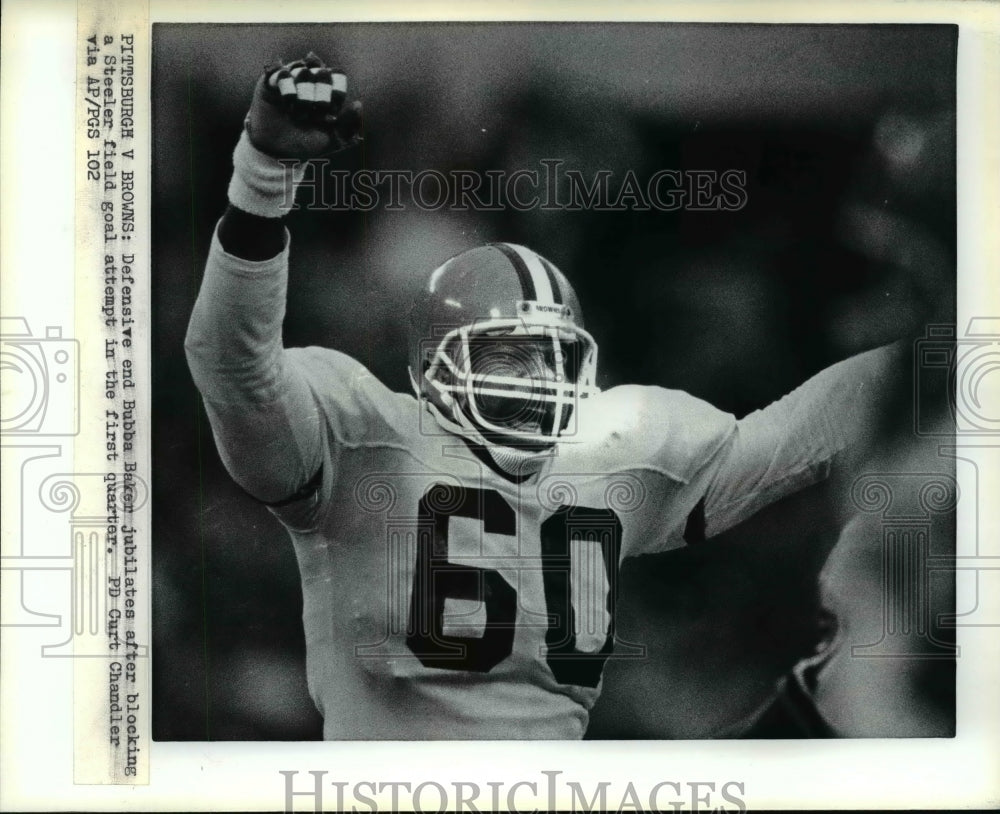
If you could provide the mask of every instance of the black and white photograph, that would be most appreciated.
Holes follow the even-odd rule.
[[[1000,490],[1000,138],[1000,7],[986,0],[596,3],[198,0],[4,0],[0,29],[0,267],[0,811],[705,811],[995,808],[998,804],[1000,527],[994,495]]]
[[[628,739],[949,737],[955,734],[955,461],[938,453],[950,439],[948,357],[956,345],[956,25],[374,23],[333,25],[154,24],[152,42],[153,647],[155,741]]]

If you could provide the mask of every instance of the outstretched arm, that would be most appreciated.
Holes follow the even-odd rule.
[[[722,452],[702,503],[705,536],[712,536],[745,520],[767,505],[825,478],[840,464],[859,459],[871,438],[882,401],[894,376],[902,368],[904,344],[897,343],[860,354],[830,366],[781,399],[737,422],[733,437]]]
[[[324,428],[305,375],[281,344],[287,279],[288,240],[283,217],[293,201],[294,179],[279,158],[309,159],[355,143],[360,122],[358,104],[341,111],[345,81],[312,55],[305,60],[268,72],[258,81],[246,127],[234,154],[234,173],[229,189],[230,204],[219,223],[184,344],[193,378],[202,394],[222,458],[234,479],[257,499],[275,504],[306,495],[317,482],[323,458]]]

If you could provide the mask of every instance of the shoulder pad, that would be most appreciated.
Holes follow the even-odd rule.
[[[609,472],[627,469],[653,469],[677,481],[686,482],[723,444],[735,428],[735,417],[683,391],[647,386],[626,385],[603,392],[581,406],[576,435],[566,439],[564,454],[581,462],[588,462],[590,469],[602,468]]]

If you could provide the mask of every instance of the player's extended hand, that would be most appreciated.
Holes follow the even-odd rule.
[[[281,158],[311,159],[347,148],[361,141],[361,102],[344,105],[348,83],[344,74],[327,66],[315,53],[310,52],[305,58],[281,65],[269,67],[257,82],[253,101],[246,122],[249,137],[255,147],[265,153]]]

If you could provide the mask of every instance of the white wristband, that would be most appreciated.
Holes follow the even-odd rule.
[[[305,172],[305,162],[293,164],[279,160],[260,151],[250,141],[248,133],[244,130],[233,153],[234,171],[228,189],[228,198],[233,205],[246,212],[263,217],[278,218],[288,214],[294,203],[295,188],[301,181]]]

